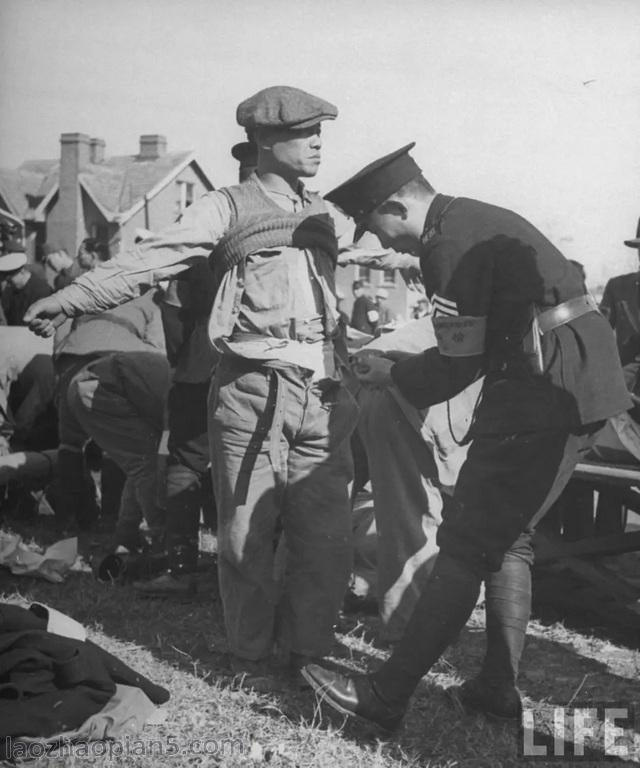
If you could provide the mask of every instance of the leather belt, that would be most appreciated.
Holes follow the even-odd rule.
[[[598,311],[598,307],[595,299],[589,293],[584,295],[570,299],[556,306],[546,310],[537,315],[537,320],[539,332],[542,335],[587,313],[593,311]]]

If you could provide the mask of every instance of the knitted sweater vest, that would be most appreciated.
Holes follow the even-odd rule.
[[[231,228],[214,248],[211,255],[211,266],[219,282],[224,273],[243,262],[249,254],[265,249],[284,247],[303,249],[319,248],[327,254],[335,265],[338,249],[333,221],[321,197],[313,193],[311,204],[298,213],[287,213],[266,195],[256,182],[250,178],[241,184],[219,190],[229,199],[232,215]]]

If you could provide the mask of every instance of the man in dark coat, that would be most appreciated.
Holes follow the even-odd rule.
[[[605,287],[600,307],[601,311],[609,321],[615,332],[618,349],[623,367],[633,362],[640,354],[640,273],[636,271],[614,277],[608,281]],[[640,222],[639,220],[636,238],[625,240],[625,245],[637,250],[640,258]]]
[[[400,723],[414,688],[464,626],[476,602],[482,581],[486,586],[487,652],[480,675],[464,684],[457,695],[464,706],[504,717],[517,717],[521,707],[516,681],[530,610],[533,530],[567,483],[578,460],[605,419],[630,407],[612,332],[584,288],[579,271],[531,224],[513,212],[473,200],[436,194],[409,154],[412,144],[373,163],[326,197],[379,237],[383,246],[419,254],[426,292],[433,304],[437,346],[397,362],[377,356],[355,370],[365,385],[383,387],[394,383],[406,399],[420,409],[449,399],[484,374],[485,378],[469,436],[474,437],[454,491],[452,507],[438,530],[439,556],[403,636],[384,665],[375,674],[346,677],[313,664],[304,669],[305,677],[332,707],[392,730]]]
[[[358,280],[353,283],[352,289],[355,300],[353,305],[350,326],[359,331],[373,336],[378,325],[379,315],[376,303],[372,299],[368,293],[370,286],[365,280]]]
[[[24,247],[19,241],[9,241],[6,246],[5,253],[0,256],[0,282],[2,286],[2,294],[1,298],[2,310],[6,319],[6,324],[13,326],[22,325],[25,312],[32,303],[51,294],[51,290],[45,280],[27,268],[27,258]]]

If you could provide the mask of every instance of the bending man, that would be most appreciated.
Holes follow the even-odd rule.
[[[415,687],[464,626],[474,607],[483,579],[486,587],[487,649],[481,673],[463,686],[459,696],[465,705],[504,717],[516,717],[521,707],[516,681],[530,610],[533,530],[567,483],[580,456],[606,418],[630,406],[611,330],[590,296],[585,294],[580,273],[539,231],[516,214],[478,201],[436,194],[409,154],[412,144],[373,163],[326,196],[380,238],[382,245],[419,254],[427,294],[433,302],[437,346],[395,364],[384,358],[372,358],[360,380],[374,386],[394,385],[418,408],[447,400],[484,374],[485,379],[471,431],[473,440],[454,491],[453,503],[437,533],[440,554],[402,638],[385,664],[375,674],[346,677],[311,664],[304,674],[333,707],[391,729],[399,725]]]

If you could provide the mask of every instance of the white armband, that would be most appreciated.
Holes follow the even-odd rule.
[[[438,350],[443,356],[452,357],[465,357],[483,354],[485,350],[486,317],[460,316],[441,316],[433,317],[433,325],[437,341]]]
[[[374,323],[378,322],[380,316],[377,310],[368,310],[367,313],[367,318],[370,323]]]

